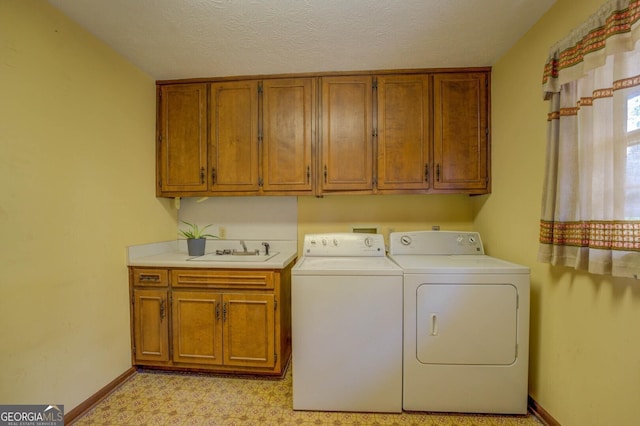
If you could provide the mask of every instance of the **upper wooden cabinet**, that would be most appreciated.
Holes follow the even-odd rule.
[[[158,162],[159,186],[158,190],[160,195],[164,192],[191,192],[207,190],[207,113],[207,84],[185,84],[183,85],[160,86],[158,93],[159,101],[158,151],[157,156]]]
[[[158,196],[246,195],[267,194],[312,194],[314,187],[313,176],[315,172],[313,158],[316,112],[316,78],[311,78],[228,81],[205,84],[175,84],[159,86],[158,131]]]
[[[263,178],[262,189],[265,193],[287,193],[292,191],[300,193],[311,193],[313,189],[313,177],[314,169],[312,161],[313,140],[315,132],[316,104],[316,79],[311,78],[264,80],[262,86],[263,94],[262,133],[263,148],[262,173]]]
[[[321,168],[320,188],[322,192],[333,191],[355,191],[362,190],[369,191],[373,189],[372,96],[372,76],[349,76],[347,77],[325,77],[321,78],[322,93],[321,97],[322,107],[322,132],[320,148]]]
[[[488,73],[457,73],[455,74],[434,74],[434,157],[435,171],[434,190],[462,190],[488,192],[489,188],[488,129]]]
[[[427,190],[430,186],[429,176],[430,162],[430,142],[429,135],[431,115],[430,110],[430,80],[428,75],[415,74],[417,75],[401,75],[381,76],[377,78],[377,188],[382,191],[411,190]]]
[[[158,176],[157,195],[170,197],[216,195],[297,195],[403,193],[458,193],[481,194],[490,192],[489,110],[490,68],[460,69],[363,72],[358,75],[339,73],[308,75],[208,80],[158,83]]]
[[[258,106],[258,81],[233,82],[215,83],[211,85],[210,114],[211,131],[210,136],[210,192],[258,192],[259,186]]]

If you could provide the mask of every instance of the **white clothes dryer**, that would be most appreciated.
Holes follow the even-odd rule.
[[[485,255],[480,236],[477,232],[416,231],[390,233],[390,257],[404,270],[404,332],[403,409],[410,411],[464,412],[483,413],[526,414],[528,398],[528,376],[530,277],[529,268]]]
[[[292,355],[293,409],[300,410],[374,412],[402,412],[402,270],[386,256],[384,241],[381,234],[338,233],[305,235],[303,255],[292,269]]]

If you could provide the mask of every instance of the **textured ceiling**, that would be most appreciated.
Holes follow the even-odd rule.
[[[330,71],[480,66],[491,66],[554,4],[556,0],[48,0],[51,4],[99,38],[155,79],[166,79]]]

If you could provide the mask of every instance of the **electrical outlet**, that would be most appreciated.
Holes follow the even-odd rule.
[[[432,228],[433,231],[438,231],[440,230],[440,226],[438,225],[433,225]]]

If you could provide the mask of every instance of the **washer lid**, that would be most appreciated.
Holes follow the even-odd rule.
[[[292,275],[362,275],[369,276],[373,275],[377,276],[382,275],[402,275],[402,269],[387,257],[309,257],[303,256],[292,269]]]
[[[402,268],[405,273],[437,273],[446,274],[463,273],[467,274],[471,273],[480,274],[513,273],[529,274],[529,268],[525,266],[516,264],[485,255],[391,255],[390,258],[394,261]]]

